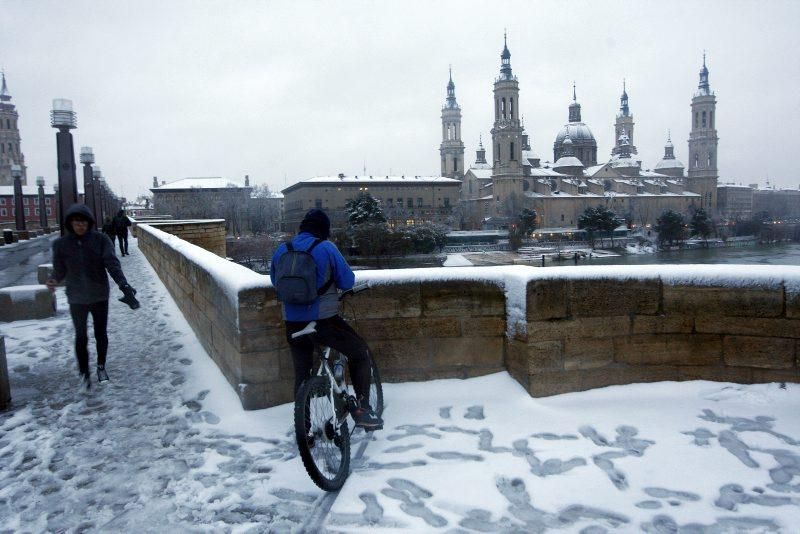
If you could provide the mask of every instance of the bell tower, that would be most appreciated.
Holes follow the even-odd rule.
[[[440,146],[441,162],[441,175],[445,177],[462,180],[464,175],[464,146],[461,136],[461,110],[456,100],[454,83],[452,79],[452,69],[450,69],[450,77],[447,87],[447,98],[441,114],[442,122],[442,141]]]
[[[634,144],[634,123],[633,116],[630,112],[628,97],[625,80],[623,80],[623,92],[620,98],[620,110],[615,123],[615,139],[619,140],[624,131],[630,144],[627,149],[632,154],[639,154]],[[620,144],[616,144],[611,152],[612,156],[620,153],[621,149]]]
[[[501,57],[501,64],[500,75],[494,82],[494,100],[495,120],[491,131],[493,147],[493,176],[502,178],[522,176],[521,158],[523,129],[519,117],[519,86],[517,78],[513,75],[510,60],[511,55],[507,45],[507,37],[504,35],[504,47]]]
[[[715,126],[716,114],[716,98],[709,84],[709,72],[706,65],[705,52],[703,58],[703,65],[700,71],[698,90],[692,98],[691,107],[691,116],[692,126],[688,143],[689,152],[688,171],[685,181],[685,189],[701,195],[699,207],[712,214],[716,211],[717,201],[717,186],[718,180],[717,157],[718,138]]]
[[[26,168],[23,154],[21,150],[21,140],[18,127],[18,115],[9,93],[4,72],[2,71],[0,85],[0,185],[13,185],[13,178],[11,174],[11,165],[20,165],[22,169],[22,185],[27,185]]]

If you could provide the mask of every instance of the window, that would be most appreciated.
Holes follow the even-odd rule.
[[[38,207],[39,201],[38,197],[34,197],[33,200],[34,205],[37,205]]]
[[[29,215],[29,208],[24,208],[24,215],[27,216]]]
[[[501,100],[501,114],[503,119],[507,118],[506,117],[506,100],[504,96]]]
[[[407,206],[408,208],[412,208],[413,206],[413,198],[409,197],[408,199],[407,197]]]
[[[315,207],[318,209],[322,209],[322,200],[320,199],[315,199]]]
[[[450,207],[450,199],[447,197],[445,197],[444,200],[444,207]]]
[[[5,208],[0,208],[0,216],[7,216],[7,209]]]
[[[23,203],[24,205],[28,205],[29,203],[29,198],[27,197],[23,197]]]
[[[417,200],[417,205],[418,207],[422,207],[423,205],[423,199],[422,197],[418,197]]]
[[[40,211],[39,208],[35,208],[35,215],[40,215]]]
[[[46,209],[46,213],[48,216],[52,214],[52,211],[50,207],[47,207]]]
[[[515,143],[511,142],[510,147],[510,158],[511,160],[515,160],[514,148],[515,148],[514,144]]]
[[[695,168],[699,167],[699,155],[697,154],[695,154],[694,161],[694,166]]]
[[[704,127],[704,129],[707,125],[706,118],[706,111],[703,111],[702,114],[702,127]]]
[[[453,166],[454,172],[458,172],[458,160],[455,156],[453,159]]]
[[[709,113],[709,126],[712,128],[714,128],[714,113],[715,112],[711,111]]]
[[[6,128],[9,129],[11,128],[10,124],[10,120],[8,119],[6,119]]]
[[[0,197],[0,205],[5,205],[6,203],[6,199],[4,197]]]
[[[399,208],[403,208],[403,199],[401,198],[397,198],[397,207]]]
[[[565,218],[564,214],[561,214],[561,220],[562,222],[566,219]]]
[[[699,125],[699,113],[697,112],[695,112],[695,118],[694,125],[696,129]]]
[[[512,118],[513,120],[514,114],[514,104],[513,97],[511,97],[510,100],[510,109],[509,118]]]
[[[0,144],[0,153],[5,153],[5,145],[1,143]]]

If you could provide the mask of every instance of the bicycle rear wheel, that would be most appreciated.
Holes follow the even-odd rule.
[[[316,376],[306,380],[298,393],[295,403],[295,432],[300,455],[307,472],[316,485],[326,491],[334,491],[340,489],[349,475],[350,451],[350,434],[345,420],[337,430],[335,408],[329,397],[330,385],[326,377]]]

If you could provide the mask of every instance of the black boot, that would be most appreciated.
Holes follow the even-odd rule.
[[[355,426],[360,427],[369,432],[370,431],[381,430],[383,427],[383,421],[374,411],[370,406],[368,400],[362,398],[357,406],[351,410],[351,415],[355,423]]]
[[[98,382],[101,383],[109,380],[109,377],[104,367],[105,366],[98,365],[97,368],[97,374]]]

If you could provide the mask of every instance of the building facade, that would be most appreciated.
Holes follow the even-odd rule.
[[[0,186],[13,185],[13,178],[11,174],[11,166],[15,164],[22,167],[22,184],[27,186],[27,170],[24,155],[21,150],[21,140],[18,123],[19,116],[14,104],[11,103],[11,96],[8,89],[4,72],[0,74],[1,79],[0,84]]]
[[[252,190],[251,187],[218,177],[185,178],[168,183],[164,182],[160,184],[155,176],[151,190],[153,197],[153,210],[156,215],[170,215],[176,219],[196,219],[222,218],[226,220],[226,230],[229,234],[238,235],[244,232],[248,227],[246,215]]]
[[[753,190],[753,215],[759,217],[765,215],[774,220],[800,220],[800,189],[757,189]]]
[[[38,187],[25,185],[22,189],[23,197],[23,205],[26,224],[28,228],[40,228],[40,213],[41,208],[40,204]],[[14,192],[13,186],[0,186],[0,227],[13,228],[15,224],[15,218],[16,214]],[[56,211],[55,195],[51,186],[44,189],[44,206],[49,225],[54,225],[56,220]]]
[[[719,184],[717,187],[717,212],[720,218],[724,220],[752,220],[753,208],[754,191],[752,187],[729,184]]]
[[[333,228],[345,228],[347,223],[346,203],[366,193],[378,200],[391,227],[410,226],[427,223],[452,224],[453,210],[458,206],[461,184],[460,180],[445,177],[403,176],[348,176],[341,174],[337,176],[317,177],[301,181],[283,190],[286,231],[295,232],[306,212],[313,208],[323,209],[329,216]]]

